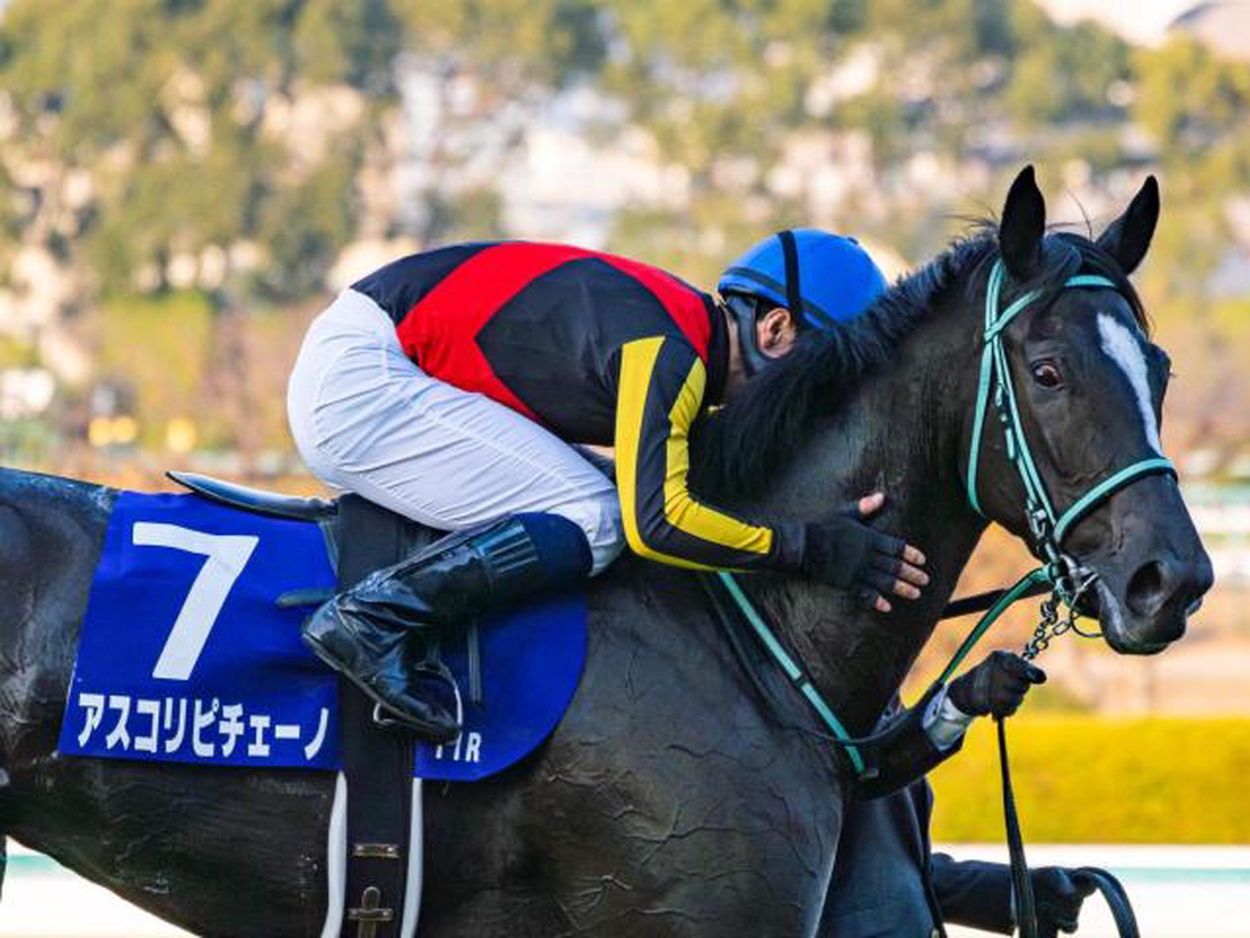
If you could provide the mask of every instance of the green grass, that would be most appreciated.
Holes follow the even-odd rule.
[[[1040,842],[1099,843],[1250,844],[1250,719],[1117,718],[1043,715],[1010,720],[1007,727],[1018,807],[1026,840]],[[962,751],[930,776],[937,795],[932,836],[939,841],[997,841],[1004,836],[994,726],[989,720],[977,720]]]

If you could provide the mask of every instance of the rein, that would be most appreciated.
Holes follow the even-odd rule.
[[[1023,484],[1032,551],[1043,563],[1007,589],[957,600],[945,609],[942,618],[986,610],[942,671],[934,687],[947,683],[986,631],[1018,600],[1050,592],[1050,598],[1042,604],[1042,618],[1022,655],[1030,660],[1046,648],[1052,638],[1071,630],[1090,638],[1075,625],[1080,597],[1097,579],[1061,547],[1067,534],[1087,514],[1117,492],[1145,476],[1176,473],[1169,459],[1156,454],[1130,463],[1091,487],[1064,510],[1057,513],[1029,446],[1018,407],[1003,336],[1009,323],[1043,295],[1040,290],[1029,290],[1000,310],[1006,270],[1001,258],[996,261],[987,284],[982,357],[965,487],[971,507],[985,518],[978,496],[977,483],[982,443],[991,401],[1004,435],[1007,456]],[[712,576],[767,651],[826,727],[829,735],[817,734],[844,751],[858,778],[864,776],[868,767],[860,750],[886,737],[885,733],[853,738],[809,679],[800,661],[790,654],[731,573],[722,570]],[[1002,781],[1004,813],[1011,864],[1016,916],[1023,938],[1038,938],[1035,904],[1012,789],[1004,721],[996,717]],[[1111,906],[1122,938],[1136,938],[1137,926],[1125,892],[1113,876],[1101,870],[1083,868],[1075,873],[1100,889]],[[1062,288],[1117,288],[1115,282],[1101,275],[1078,275],[1067,278]],[[1060,602],[1069,609],[1062,620],[1058,613]]]

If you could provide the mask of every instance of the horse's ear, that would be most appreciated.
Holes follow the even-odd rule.
[[[1113,257],[1126,274],[1131,274],[1138,266],[1146,254],[1156,227],[1160,211],[1159,187],[1155,176],[1150,175],[1131,202],[1124,214],[1111,223],[1097,241],[1097,246]]]
[[[1045,231],[1045,202],[1036,182],[1033,166],[1029,164],[1018,174],[1007,195],[999,231],[999,240],[1001,255],[1008,272],[1017,281],[1027,280],[1039,270],[1042,258],[1042,242]]]

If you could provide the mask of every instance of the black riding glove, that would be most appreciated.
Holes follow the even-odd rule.
[[[1014,714],[1022,702],[1031,685],[1045,683],[1045,673],[1016,654],[1004,651],[994,651],[982,662],[950,683],[947,697],[962,712],[970,716],[992,715],[996,717],[1005,717]]]
[[[850,515],[838,515],[828,520],[807,524],[805,528],[805,546],[799,568],[809,577],[841,589],[853,589],[858,601],[867,608],[872,608],[877,596],[888,596],[893,592],[898,574],[902,566],[906,544],[904,540],[878,532]]]
[[[1077,930],[1079,914],[1084,898],[1094,892],[1095,886],[1092,882],[1075,882],[1066,869],[1059,867],[1043,867],[1031,870],[1031,880],[1035,901],[1039,934],[1043,938],[1052,938],[1058,930],[1071,934]]]

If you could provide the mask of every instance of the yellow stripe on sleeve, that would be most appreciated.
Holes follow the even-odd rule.
[[[753,526],[694,501],[686,486],[689,467],[688,431],[700,409],[707,376],[702,362],[696,358],[668,415],[669,430],[665,445],[664,516],[670,525],[717,548],[766,555],[772,548],[773,531],[767,527]],[[637,485],[642,442],[646,426],[646,403],[664,336],[633,340],[622,347],[616,412],[615,439],[618,489],[626,538],[632,550],[641,556],[680,567],[708,570],[718,567],[661,552],[646,543],[638,526]]]
[[[632,341],[622,346],[616,413],[614,449],[616,454],[617,483],[626,540],[632,550],[640,556],[675,565],[705,569],[702,565],[694,564],[670,557],[652,549],[643,540],[637,524],[637,478],[641,439],[645,418],[645,406],[652,375],[664,337],[651,337]]]
[[[752,525],[700,503],[691,496],[688,489],[689,455],[689,430],[700,412],[706,385],[706,370],[702,361],[696,358],[669,414],[670,430],[666,446],[666,467],[664,489],[666,518],[671,525],[694,537],[741,552],[766,555],[772,550],[773,531],[767,527]]]

